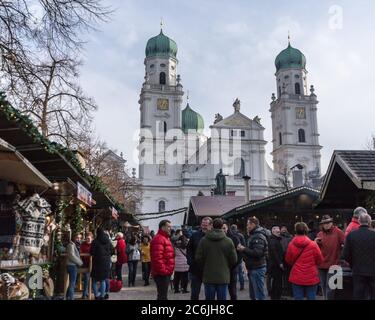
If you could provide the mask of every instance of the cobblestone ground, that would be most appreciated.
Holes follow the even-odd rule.
[[[128,269],[126,265],[123,270],[123,274],[125,274],[123,282],[124,286],[120,292],[114,293],[109,293],[109,300],[156,300],[157,292],[155,284],[151,278],[149,286],[143,286],[141,267],[139,265],[138,267],[136,280],[135,287],[128,287],[128,278],[127,280]],[[171,286],[168,295],[168,300],[190,300],[190,282],[188,289],[189,293],[184,294],[180,293],[175,294]],[[238,300],[249,300],[249,286],[247,277],[245,274],[245,290],[239,290],[239,282],[237,285],[237,292]],[[204,295],[203,284],[202,289],[200,295],[200,300],[204,300]],[[317,300],[322,300],[322,296],[317,296]],[[282,297],[286,300],[291,299],[290,297]],[[228,292],[227,299],[231,298],[230,297]]]
[[[109,300],[155,300],[156,298],[157,292],[155,284],[153,280],[150,280],[150,286],[143,286],[142,274],[140,266],[138,267],[136,280],[135,287],[128,287],[128,282],[127,276],[128,270],[126,265],[123,270],[126,275],[123,282],[124,286],[120,292],[114,293],[110,293]],[[175,294],[171,286],[168,295],[168,300],[190,300],[190,282],[188,289],[189,293],[184,294],[180,293]],[[241,291],[239,289],[239,283],[238,286],[238,290],[237,294],[239,300],[249,300],[248,282],[245,275],[245,290]],[[200,295],[200,299],[203,300],[204,296],[203,284],[202,289]],[[229,292],[227,297],[229,300]]]

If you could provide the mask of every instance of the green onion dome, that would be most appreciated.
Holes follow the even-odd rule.
[[[145,51],[146,57],[157,56],[168,57],[172,57],[176,58],[177,52],[177,46],[176,42],[165,35],[163,34],[162,30],[161,30],[159,35],[155,36],[148,40]]]
[[[275,61],[276,70],[278,71],[282,69],[288,69],[292,68],[305,69],[306,63],[306,59],[303,53],[299,50],[292,47],[289,43],[287,48],[280,52],[276,58]]]
[[[188,103],[184,110],[182,110],[182,129],[185,134],[187,134],[189,129],[190,130],[195,130],[199,133],[203,133],[202,132],[204,128],[204,121],[202,116],[190,108],[189,104]]]

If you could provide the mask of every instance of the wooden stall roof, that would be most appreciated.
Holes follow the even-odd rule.
[[[333,154],[322,186],[322,190],[317,207],[321,208],[330,207],[353,208],[363,202],[366,196],[375,192],[375,151],[367,150],[349,150],[345,151],[341,150],[336,150]]]

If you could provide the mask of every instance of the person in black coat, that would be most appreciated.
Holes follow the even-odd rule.
[[[92,268],[91,275],[92,279],[95,298],[99,300],[108,298],[108,294],[106,294],[106,280],[110,279],[111,265],[111,254],[113,251],[113,247],[111,242],[108,236],[102,228],[97,228],[97,235],[95,239],[91,244],[90,253],[92,257]],[[98,294],[97,282],[100,282],[100,294]]]
[[[353,300],[364,300],[369,297],[365,295],[369,293],[371,301],[375,299],[375,232],[369,229],[371,218],[368,214],[361,214],[359,218],[360,228],[349,233],[346,239],[343,251],[343,259],[347,261],[352,269],[353,281]]]
[[[200,230],[193,233],[188,243],[187,248],[187,262],[189,266],[189,271],[191,274],[191,300],[199,300],[199,296],[201,289],[203,273],[202,268],[198,264],[195,259],[195,255],[199,244],[201,239],[205,236],[206,232],[212,229],[213,222],[211,218],[207,217],[202,219],[201,224]]]
[[[280,227],[275,225],[272,229],[272,234],[269,239],[269,245],[268,268],[270,290],[270,294],[271,300],[280,300],[282,295],[282,282],[284,267],[283,261],[284,259],[284,254],[283,249],[281,243]]]
[[[226,223],[223,224],[223,229],[227,237],[229,237],[232,241],[234,245],[234,248],[236,248],[237,257],[237,261],[235,266],[231,269],[230,274],[230,282],[228,286],[229,293],[231,298],[231,300],[237,300],[237,277],[238,265],[242,262],[242,258],[241,254],[237,249],[238,245],[241,244],[239,237],[235,234],[231,232],[231,229],[229,229],[229,225]]]

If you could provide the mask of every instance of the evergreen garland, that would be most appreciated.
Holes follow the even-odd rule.
[[[77,234],[82,233],[83,229],[83,225],[82,223],[83,219],[82,214],[82,209],[79,204],[77,204],[75,209],[74,214],[70,222],[71,229],[72,233],[72,235],[76,235]]]
[[[92,190],[94,191],[101,192],[107,196],[119,212],[126,212],[124,206],[114,199],[106,186],[99,177],[89,175],[84,171],[74,153],[69,149],[55,142],[52,142],[41,134],[31,119],[10,105],[8,101],[6,101],[6,96],[4,92],[0,92],[0,111],[4,113],[7,120],[8,120],[18,124],[19,128],[31,137],[35,143],[40,144],[48,153],[55,154],[57,153],[63,156],[67,161],[71,163],[81,176],[89,182]]]

